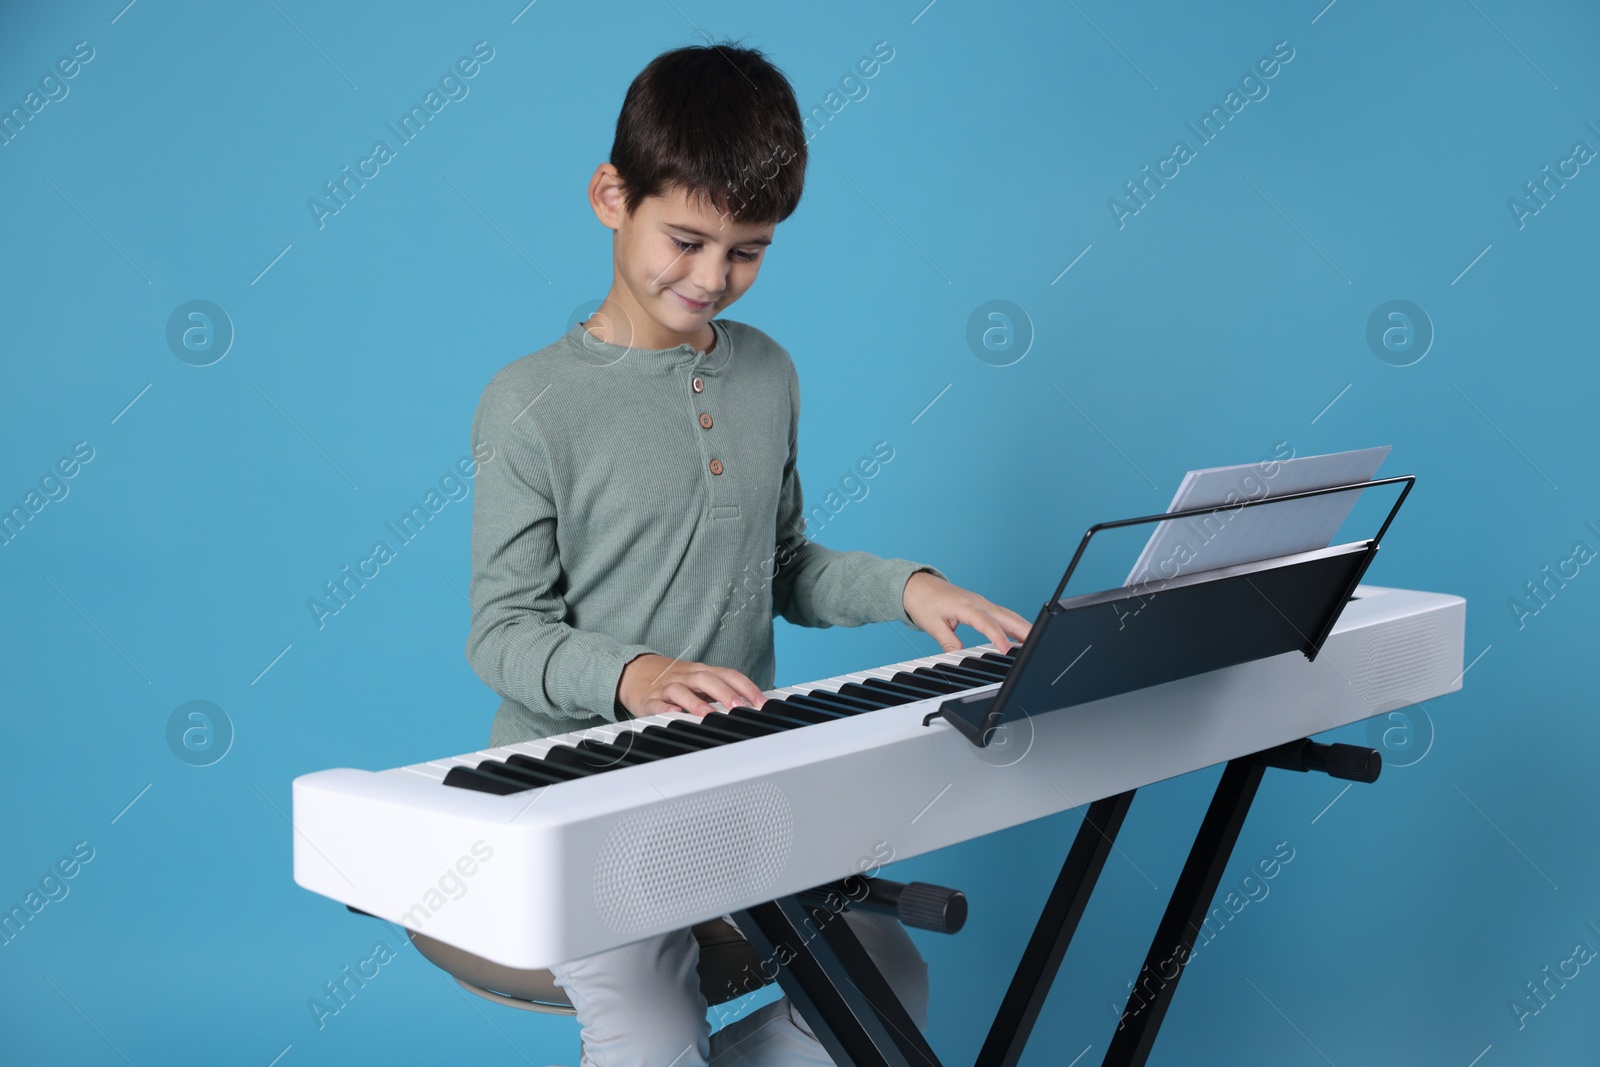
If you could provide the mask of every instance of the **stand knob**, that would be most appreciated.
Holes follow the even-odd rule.
[[[1344,744],[1322,744],[1306,738],[1260,752],[1259,757],[1267,766],[1302,772],[1317,771],[1339,779],[1365,783],[1375,782],[1381,774],[1382,764],[1381,752],[1374,749]]]
[[[962,930],[968,914],[967,898],[960,890],[921,882],[902,883],[883,878],[851,877],[801,892],[798,896],[804,903],[838,908],[826,901],[844,898],[847,907],[896,917],[903,925],[951,935]]]
[[[905,884],[898,898],[897,914],[903,924],[917,928],[951,934],[958,932],[965,925],[968,909],[967,900],[962,891],[921,882],[913,882]]]

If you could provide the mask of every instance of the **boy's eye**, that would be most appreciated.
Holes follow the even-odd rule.
[[[754,251],[738,249],[732,251],[733,258],[743,262],[754,261],[760,257],[760,251]],[[700,247],[698,243],[686,241],[675,237],[670,237],[673,243],[681,253],[688,253]]]

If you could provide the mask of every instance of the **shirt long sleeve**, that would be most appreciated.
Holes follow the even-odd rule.
[[[466,651],[470,666],[491,689],[522,706],[549,709],[572,720],[574,730],[598,717],[615,722],[619,718],[613,699],[626,662],[653,649],[645,645],[623,642],[603,632],[577,629],[566,622],[567,608],[559,589],[563,572],[556,539],[558,516],[549,476],[549,464],[534,415],[511,406],[520,396],[491,384],[482,397],[472,430],[474,454],[493,456],[478,469],[473,518],[471,600],[472,620]]]

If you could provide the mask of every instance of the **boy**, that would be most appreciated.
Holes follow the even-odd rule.
[[[700,715],[738,705],[760,706],[774,679],[773,617],[818,627],[898,620],[930,633],[947,652],[961,647],[953,627],[966,622],[1003,650],[1030,630],[1022,616],[950,584],[933,566],[826,548],[806,540],[797,463],[799,386],[789,354],[759,329],[717,317],[753,285],[777,223],[791,215],[801,197],[807,144],[789,82],[758,51],[721,45],[677,49],[657,57],[634,79],[622,107],[610,160],[597,168],[589,184],[590,207],[613,234],[614,277],[597,313],[550,345],[503,368],[484,391],[473,424],[473,442],[493,444],[496,459],[479,470],[473,524],[472,624],[466,650],[473,670],[502,697],[489,740],[495,746],[671,711]],[[782,998],[711,1036],[696,976],[698,946],[689,930],[682,930],[552,968],[578,1010],[585,1066],[831,1063],[803,1020]],[[845,915],[921,1026],[926,1020],[926,966],[898,922],[848,910]]]

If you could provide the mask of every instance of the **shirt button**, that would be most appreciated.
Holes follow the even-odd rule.
[[[695,393],[701,393],[705,385],[699,376],[695,376],[692,380],[692,388]]]
[[[709,464],[709,470],[714,475],[720,475],[723,470],[723,465],[719,459],[712,459]]]
[[[701,413],[698,420],[702,428],[709,429],[713,426],[713,420],[709,413]]]

